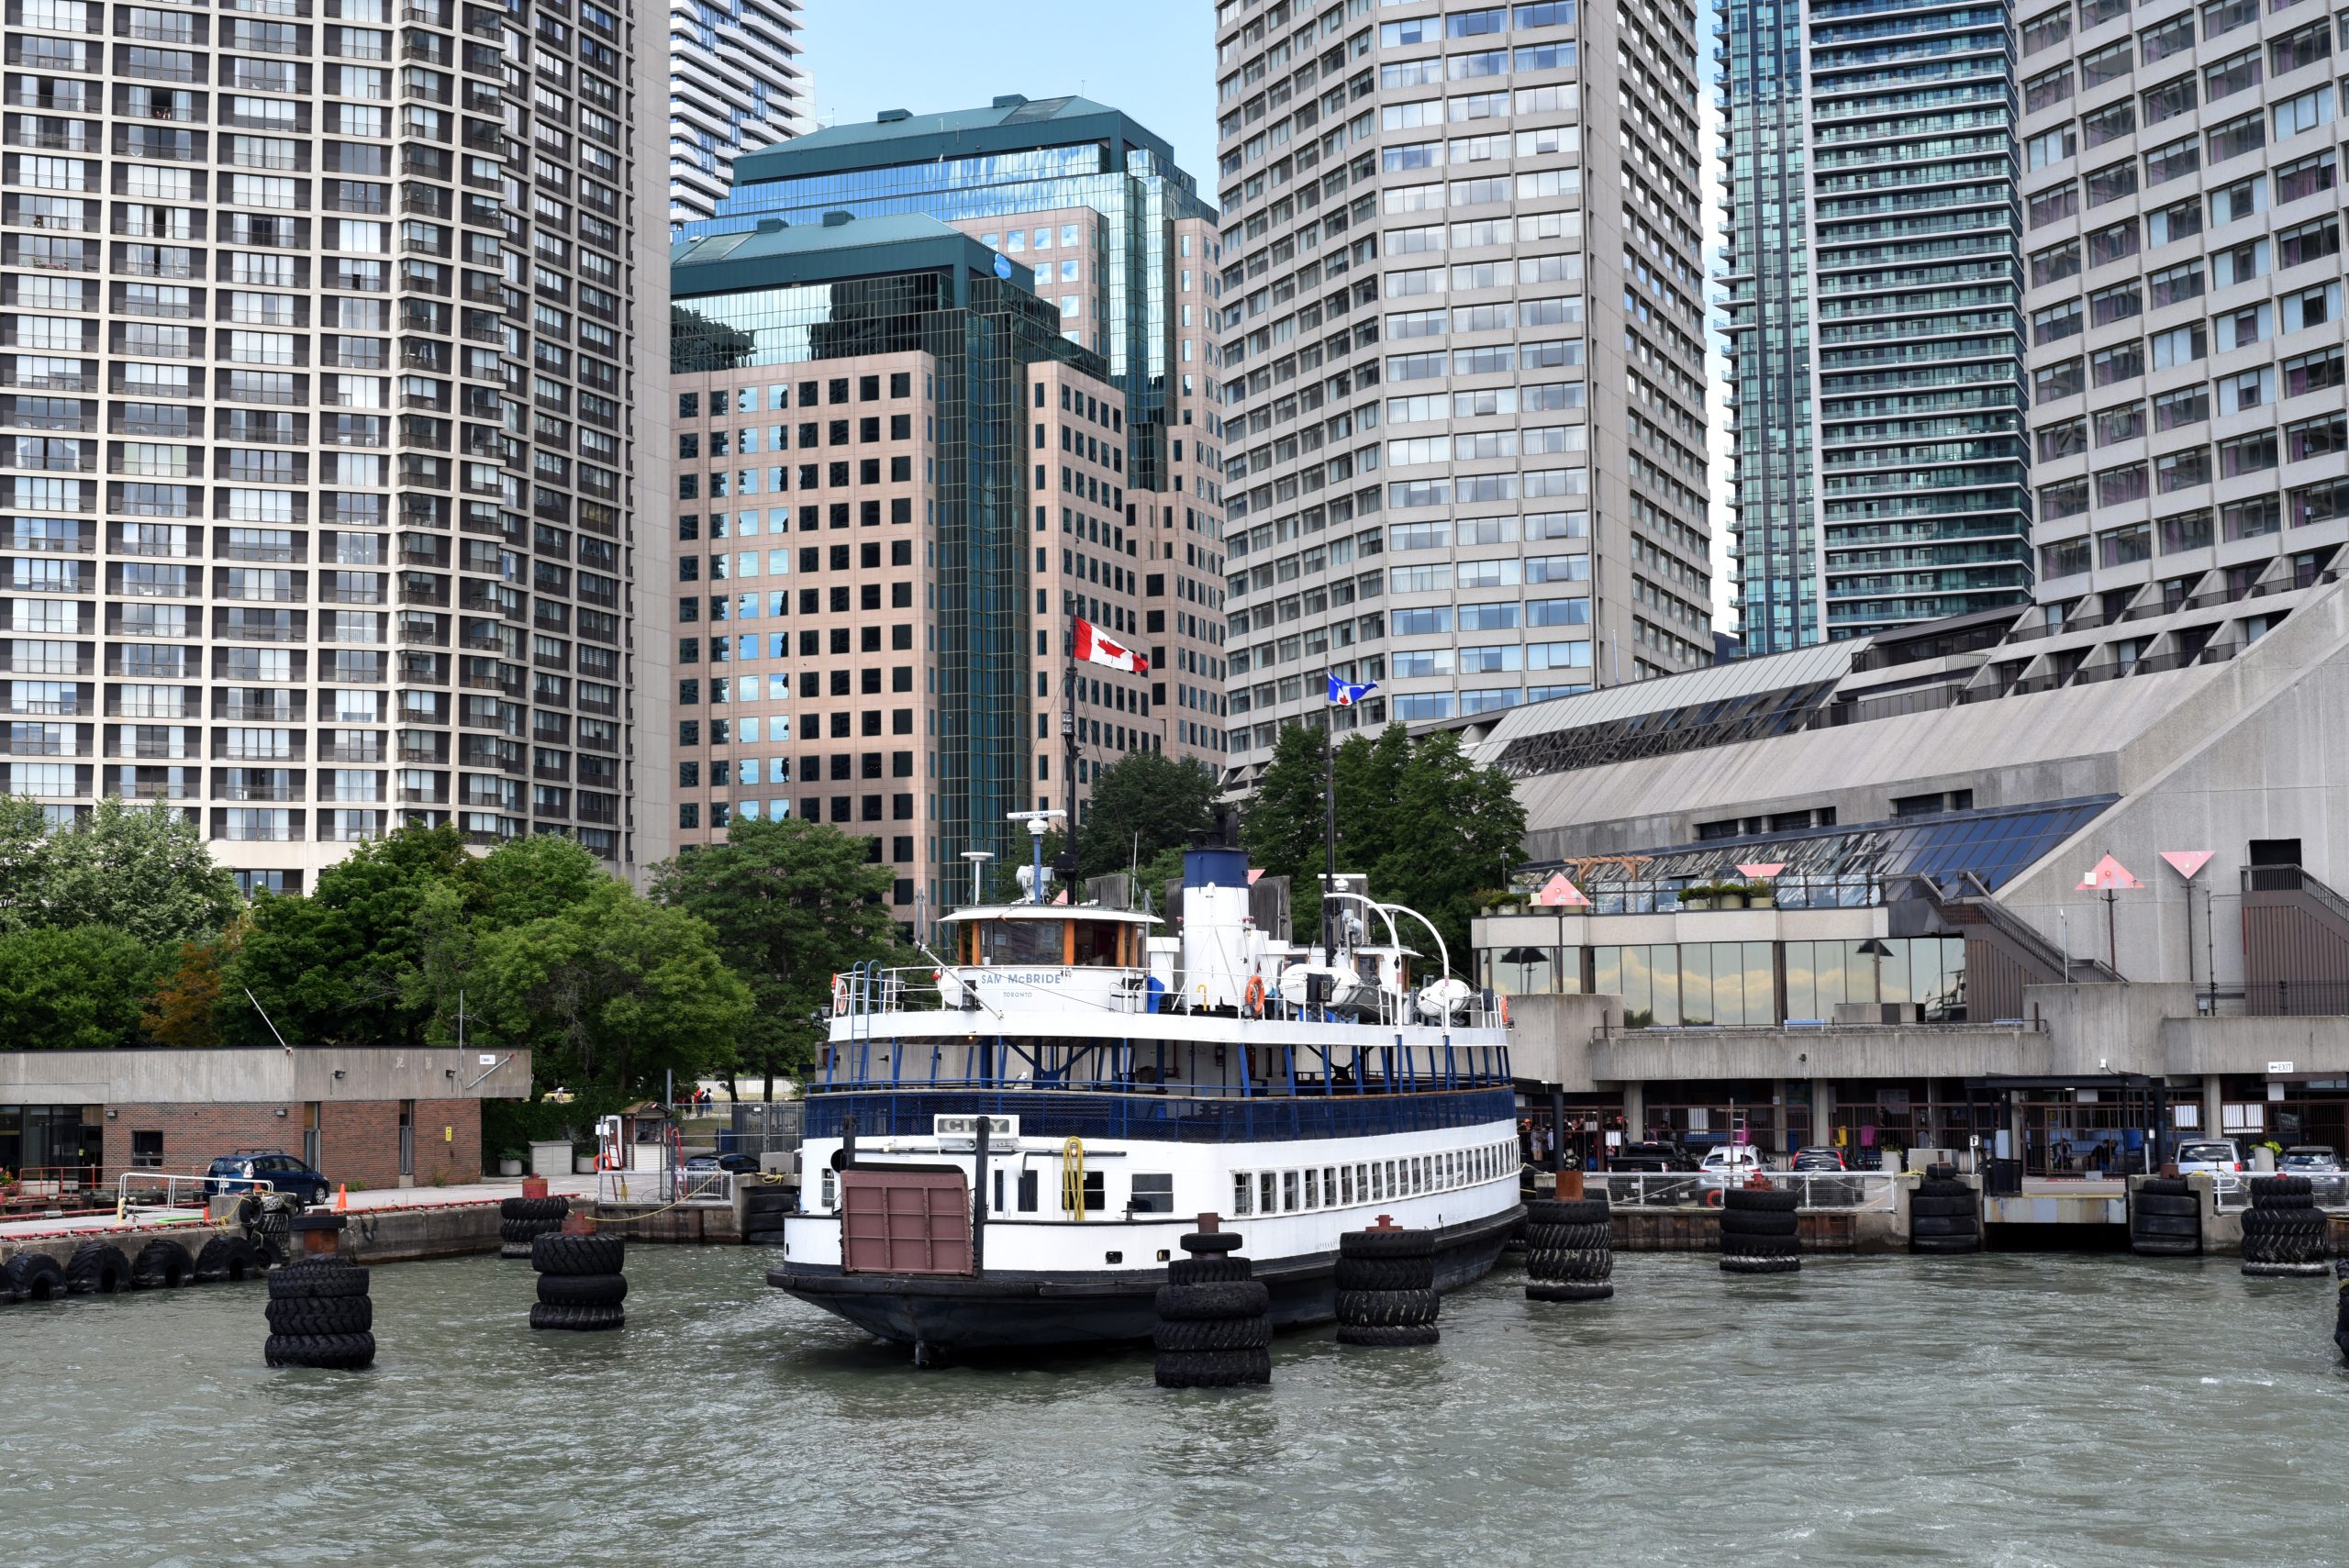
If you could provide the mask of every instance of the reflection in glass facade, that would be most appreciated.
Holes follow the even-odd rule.
[[[1180,263],[1171,224],[1177,219],[1213,217],[1165,143],[1114,110],[1078,97],[1035,100],[1004,99],[989,109],[906,117],[876,127],[841,127],[853,142],[826,129],[740,159],[734,187],[708,219],[682,226],[680,238],[739,232],[775,217],[793,226],[819,223],[827,212],[844,211],[862,217],[918,213],[968,228],[966,220],[1088,207],[1097,216],[1108,261],[1084,282],[1085,313],[1104,324],[1100,340],[1114,381],[1127,394],[1132,489],[1167,488],[1169,374],[1181,375],[1167,287]],[[1024,224],[990,242],[1018,266],[1033,265]],[[1208,366],[1194,361],[1193,377],[1205,375]]]
[[[2016,121],[2019,110],[2009,9],[1886,0],[1824,0],[1794,11],[1741,2],[1726,8],[1720,99],[1729,137],[1727,273],[1736,433],[1741,587],[1747,650],[1764,652],[2027,601],[2031,584]]]
[[[1874,940],[1702,942],[1576,947],[1516,946],[1478,951],[1479,983],[1504,995],[1584,994],[1621,996],[1628,1027],[1767,1028],[1788,1021],[1831,1021],[1837,1006],[1850,1003],[1920,1005],[1928,1023],[1965,1019],[1965,940],[1957,935]]]
[[[1058,316],[1020,280],[990,276],[985,251],[940,228],[934,240],[959,255],[954,265],[885,272],[895,229],[879,232],[870,249],[845,242],[824,268],[781,243],[742,261],[732,258],[740,241],[682,246],[673,271],[672,379],[684,389],[700,376],[759,366],[808,364],[914,351],[928,356],[932,382],[918,390],[935,421],[922,506],[882,519],[875,481],[851,480],[846,462],[807,468],[798,486],[798,534],[818,533],[847,561],[841,528],[860,546],[905,539],[908,565],[916,540],[935,574],[936,606],[925,606],[924,698],[938,717],[934,734],[923,740],[922,793],[930,801],[921,840],[891,833],[906,851],[893,857],[936,886],[940,840],[1017,859],[1006,814],[1030,806],[1026,712],[1034,625],[1028,591],[1029,417],[1030,367],[1054,361],[1101,377],[1099,358],[1060,335]],[[818,673],[833,677],[826,694],[846,695],[848,588],[838,588],[821,673],[806,667],[816,655],[813,590],[803,594],[801,696],[814,696]],[[767,406],[830,425],[850,405],[845,380],[774,386]],[[848,419],[823,448],[828,458],[848,439]],[[815,756],[803,753],[801,781],[813,782]],[[796,442],[802,452],[815,445],[815,423]],[[826,739],[849,736],[845,712]],[[818,738],[803,707],[801,740]],[[878,735],[879,707],[859,737]]]

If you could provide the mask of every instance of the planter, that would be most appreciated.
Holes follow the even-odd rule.
[[[596,1170],[596,1156],[592,1155],[573,1155],[573,1173],[579,1174],[595,1174]]]
[[[518,1177],[524,1173],[524,1162],[518,1158],[505,1158],[500,1160],[498,1167],[500,1175],[507,1177]]]
[[[1700,895],[1685,892],[1679,897],[1679,907],[1686,911],[1705,911],[1713,908],[1713,895],[1709,893]]]
[[[1757,909],[1775,908],[1775,895],[1774,892],[1765,891],[1748,894],[1749,906]]]
[[[1747,895],[1742,891],[1720,893],[1716,895],[1716,906],[1722,909],[1743,909],[1747,904]]]

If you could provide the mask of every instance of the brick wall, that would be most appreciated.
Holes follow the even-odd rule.
[[[274,1148],[300,1157],[304,1151],[305,1105],[295,1104],[116,1104],[105,1127],[104,1164],[108,1173],[132,1169],[132,1132],[161,1131],[163,1135],[162,1171],[200,1173],[212,1159],[241,1148]],[[328,1180],[371,1189],[399,1186],[398,1101],[362,1101],[322,1104],[319,1167]],[[480,1103],[469,1098],[417,1101],[414,1143],[414,1184],[420,1186],[476,1181],[483,1171]]]

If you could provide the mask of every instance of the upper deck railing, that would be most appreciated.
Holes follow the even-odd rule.
[[[877,1020],[907,1015],[949,1012],[999,1018],[1049,1011],[1098,1014],[1118,1018],[1201,1014],[1179,968],[1169,983],[1155,982],[1149,970],[1103,965],[960,965],[946,968],[859,966],[836,977],[832,1017],[850,1020],[849,1033],[862,1036]],[[1474,991],[1443,1019],[1419,1012],[1417,991],[1406,995],[1382,986],[1371,992],[1364,1006],[1347,1010],[1315,1009],[1286,998],[1270,985],[1244,992],[1237,1013],[1243,1018],[1287,1022],[1433,1028],[1493,1029],[1506,1026],[1505,1007],[1494,994]]]

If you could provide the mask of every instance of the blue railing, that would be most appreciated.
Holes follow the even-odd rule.
[[[815,1092],[806,1100],[805,1136],[834,1139],[843,1134],[845,1118],[853,1115],[858,1137],[930,1137],[936,1116],[1018,1116],[1022,1138],[1097,1138],[1207,1143],[1301,1140],[1432,1130],[1508,1119],[1515,1115],[1515,1095],[1506,1088],[1345,1097],[1188,1097],[1144,1095],[1087,1095],[1061,1092],[934,1093]]]

